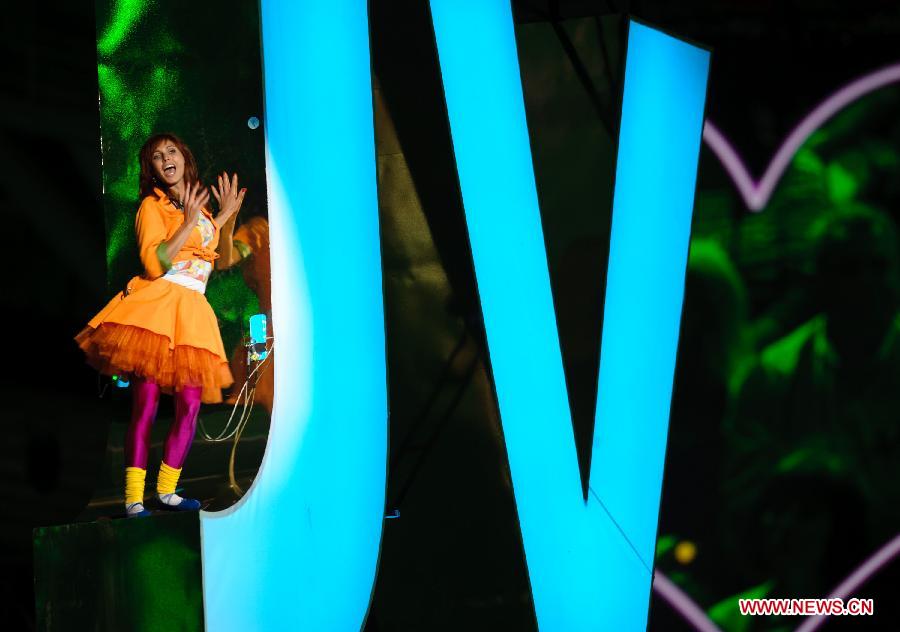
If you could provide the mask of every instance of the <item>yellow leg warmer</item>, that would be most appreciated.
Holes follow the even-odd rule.
[[[143,502],[144,498],[144,494],[146,471],[145,469],[136,467],[126,467],[125,474],[125,501],[126,505],[130,504]]]
[[[163,461],[160,466],[157,482],[157,492],[161,495],[174,493],[181,473],[181,468],[176,469],[169,466]]]

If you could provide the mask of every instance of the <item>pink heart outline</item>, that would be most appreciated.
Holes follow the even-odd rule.
[[[759,181],[754,180],[740,155],[727,138],[710,120],[706,119],[703,130],[703,140],[717,156],[734,183],[750,211],[759,212],[766,206],[775,188],[797,151],[810,136],[814,132],[839,111],[854,101],[871,92],[892,83],[900,82],[900,63],[895,63],[860,77],[840,88],[814,108],[793,130],[782,143]]]

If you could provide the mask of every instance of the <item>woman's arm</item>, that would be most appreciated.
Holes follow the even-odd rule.
[[[215,220],[220,229],[219,240],[217,251],[219,255],[215,265],[217,270],[227,269],[239,262],[243,257],[243,252],[235,246],[233,237],[237,214],[242,204],[247,189],[238,189],[238,177],[235,173],[231,179],[224,173],[218,177],[218,187],[213,186],[213,194],[219,203],[220,211]]]
[[[237,214],[235,213],[221,226],[217,251],[219,257],[215,263],[216,270],[224,270],[229,268],[238,263],[243,257],[241,251],[235,246],[233,237]]]
[[[165,274],[166,269],[158,254],[167,235],[167,230],[156,201],[149,195],[142,202],[135,219],[135,230],[138,246],[140,260],[143,265],[145,276],[151,279],[155,279]]]
[[[157,254],[164,268],[171,268],[171,262],[185,244],[191,232],[197,225],[203,206],[209,201],[209,192],[198,183],[192,186],[191,184],[186,185],[183,202],[184,210],[184,221],[169,240],[160,244]]]

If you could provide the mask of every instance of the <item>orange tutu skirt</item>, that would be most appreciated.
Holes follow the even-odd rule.
[[[128,286],[137,288],[126,294],[121,292],[108,303],[74,339],[86,355],[88,364],[103,374],[134,375],[155,381],[164,392],[180,391],[186,386],[202,387],[201,399],[205,404],[222,402],[222,390],[233,382],[214,312],[203,294],[161,278],[151,281],[135,278]]]

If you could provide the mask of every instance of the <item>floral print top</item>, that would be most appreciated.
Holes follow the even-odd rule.
[[[203,293],[213,268],[212,262],[201,259],[195,258],[174,263],[164,276],[168,280]],[[210,219],[205,215],[201,213],[196,230],[200,231],[203,247],[208,247],[215,234],[215,227]]]

